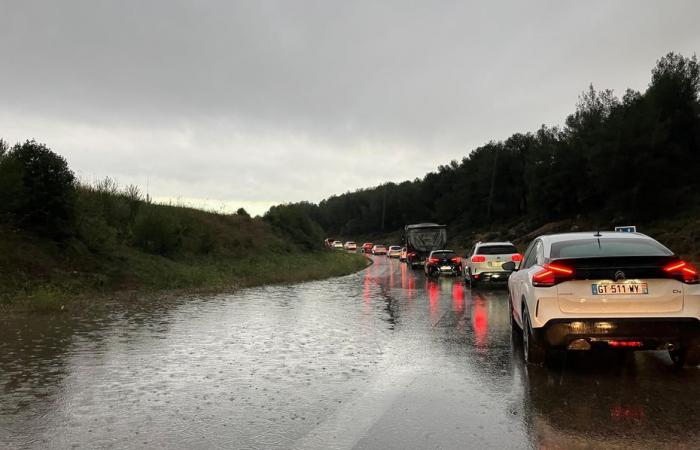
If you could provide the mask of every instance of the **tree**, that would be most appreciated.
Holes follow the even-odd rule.
[[[32,140],[13,146],[0,160],[0,214],[20,227],[57,238],[65,237],[71,233],[74,216],[75,188],[75,178],[65,159],[53,152],[44,145]]]
[[[317,206],[307,202],[300,202],[300,203],[280,205],[274,206],[264,215],[263,219],[284,235],[291,240],[292,243],[304,249],[309,250],[321,249],[323,246],[324,232],[320,225],[313,218]]]
[[[504,141],[489,142],[471,151],[460,161],[452,161],[416,180],[397,184],[391,183],[334,196],[322,201],[312,213],[329,235],[343,234],[354,235],[381,233],[382,215],[385,210],[385,231],[396,230],[409,222],[434,221],[457,225],[460,229],[518,222],[540,223],[584,216],[590,221],[608,223],[615,217],[645,220],[661,210],[667,215],[678,213],[697,202],[700,193],[700,178],[696,174],[700,161],[700,67],[695,56],[689,58],[670,52],[658,61],[651,74],[651,81],[646,92],[627,90],[620,99],[610,90],[597,90],[591,85],[580,95],[574,112],[566,117],[563,127],[543,127],[531,133],[517,133]]]

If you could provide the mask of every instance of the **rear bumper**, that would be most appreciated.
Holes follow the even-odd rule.
[[[443,270],[440,266],[430,265],[426,267],[426,271],[431,272],[436,272],[440,274],[451,275],[458,275],[462,273],[462,269],[461,266],[452,266],[448,269]]]
[[[508,279],[512,272],[504,271],[498,271],[494,272],[481,272],[474,274],[475,279],[481,282],[503,283],[507,283]]]
[[[585,339],[594,345],[599,343],[605,345],[608,340],[631,340],[642,341],[645,349],[654,349],[669,343],[676,344],[685,344],[697,340],[700,336],[700,321],[695,318],[651,318],[637,319],[617,318],[613,319],[598,318],[594,319],[556,319],[548,321],[542,328],[533,328],[533,338],[543,344],[553,347],[566,347],[572,340]]]

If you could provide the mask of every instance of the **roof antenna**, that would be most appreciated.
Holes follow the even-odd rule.
[[[594,235],[594,237],[602,237],[602,234],[600,232],[600,228],[598,225],[597,230],[598,230]]]

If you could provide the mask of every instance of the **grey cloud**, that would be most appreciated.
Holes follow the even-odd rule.
[[[700,43],[695,20],[700,14],[700,4],[694,1],[615,1],[569,2],[553,1],[439,2],[417,1],[360,2],[297,1],[199,2],[37,1],[0,1],[0,55],[4,64],[0,76],[0,127],[14,139],[37,136],[68,156],[73,166],[89,174],[117,173],[137,180],[149,175],[192,198],[212,196],[251,201],[317,200],[328,194],[392,179],[412,178],[491,139],[562,121],[588,83],[617,89],[645,87],[654,60],[671,50],[692,53]]]

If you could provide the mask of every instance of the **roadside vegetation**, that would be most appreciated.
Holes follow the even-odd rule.
[[[317,205],[305,204],[298,205],[333,236],[351,237],[361,243],[361,237],[397,236],[405,224],[428,221],[449,224],[450,245],[468,248],[473,240],[488,236],[520,240],[536,230],[565,231],[572,229],[611,229],[616,225],[641,224],[640,231],[650,231],[680,253],[698,255],[696,244],[700,227],[700,178],[697,174],[700,167],[700,69],[696,58],[670,53],[659,60],[651,72],[651,81],[644,93],[629,89],[619,97],[609,90],[596,90],[592,86],[581,95],[575,111],[566,118],[563,126],[544,126],[533,132],[517,133],[503,141],[492,141],[472,151],[460,161],[453,161],[418,179],[397,184],[389,183],[328,198]]]
[[[42,144],[30,140],[10,147],[0,139],[0,303],[33,309],[51,309],[76,296],[125,290],[153,290],[191,288],[217,288],[311,279],[351,272],[367,263],[361,256],[327,252],[323,248],[324,237],[351,237],[359,243],[387,235],[398,238],[405,224],[428,221],[448,224],[452,249],[467,249],[474,240],[509,239],[522,246],[536,234],[583,229],[610,229],[616,225],[634,224],[681,254],[698,260],[700,231],[700,126],[700,67],[696,58],[671,53],[660,59],[652,70],[649,86],[643,93],[628,89],[620,98],[611,91],[590,88],[581,95],[575,112],[568,116],[563,127],[544,126],[533,132],[517,133],[503,141],[492,141],[472,151],[460,161],[453,161],[417,180],[382,185],[330,197],[319,204],[304,202],[273,207],[261,218],[253,218],[243,209],[229,215],[153,203],[134,186],[120,187],[110,178],[91,186],[78,183],[64,159]]]
[[[10,147],[0,139],[0,304],[15,310],[56,310],[71,304],[74,299],[107,295],[117,291],[155,291],[177,289],[218,289],[308,280],[350,273],[365,266],[367,260],[361,256],[328,251],[323,248],[323,233],[319,226],[306,218],[273,211],[263,218],[252,218],[241,208],[234,214],[222,214],[175,206],[154,204],[134,186],[119,187],[111,178],[92,185],[79,184],[64,159],[42,144],[30,140]]]

